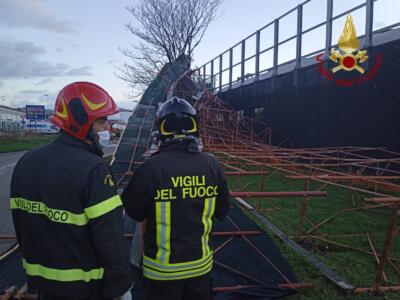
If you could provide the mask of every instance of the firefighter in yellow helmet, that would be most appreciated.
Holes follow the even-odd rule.
[[[201,152],[196,141],[199,129],[196,111],[186,100],[174,97],[161,105],[156,116],[161,143],[159,152],[147,159],[137,170],[121,196],[127,214],[139,222],[147,219],[144,241],[143,269],[145,300],[205,300],[212,299],[212,285],[210,275],[213,264],[213,256],[209,241],[214,218],[223,218],[229,211],[229,192],[226,180],[221,167],[218,162],[212,155]]]

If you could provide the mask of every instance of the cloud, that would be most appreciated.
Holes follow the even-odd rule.
[[[64,51],[60,48],[56,48],[56,51],[58,52],[62,52]]]
[[[135,106],[136,105],[133,100],[117,100],[117,103],[118,107],[127,109],[132,110]]]
[[[118,61],[117,59],[111,59],[107,61],[107,64],[113,65],[119,62]]]
[[[59,37],[57,37],[56,40],[61,42],[61,43],[65,44],[70,47],[75,48],[77,49],[82,48],[83,45],[79,43],[78,43],[74,40],[69,38]]]
[[[70,21],[63,19],[59,19],[53,16],[55,12],[51,12],[41,0],[0,0],[0,25],[10,28],[34,28],[66,34],[72,33],[76,31],[74,24]]]
[[[48,78],[53,77],[68,76],[91,75],[89,66],[83,66],[79,68],[74,68],[66,63],[53,63],[41,60],[37,57],[46,53],[46,49],[38,46],[31,42],[23,41],[18,41],[0,40],[0,81],[3,79],[8,79],[15,78],[22,79],[39,78],[44,77]]]
[[[37,94],[43,95],[47,93],[47,90],[38,90],[28,89],[30,90],[25,90],[19,91],[20,94],[29,95],[39,95]]]
[[[49,92],[46,90],[36,90],[33,89],[29,90],[23,90],[12,96],[9,99],[8,105],[15,108],[20,107],[25,107],[25,105],[45,105],[46,109],[52,109],[54,106],[56,95],[55,93]]]
[[[43,85],[48,83],[52,82],[52,79],[50,78],[46,78],[42,80],[36,83],[35,82],[35,86]]]
[[[87,66],[85,66],[83,67],[70,69],[69,71],[65,73],[65,75],[72,76],[90,75],[92,75],[91,71],[90,73],[91,67]]]
[[[386,26],[386,23],[382,21],[375,21],[374,24],[374,28],[382,28]]]

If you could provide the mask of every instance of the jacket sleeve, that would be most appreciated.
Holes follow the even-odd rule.
[[[142,222],[143,220],[147,219],[150,206],[154,197],[155,175],[154,171],[150,163],[146,161],[135,171],[133,176],[128,184],[124,190],[122,194],[122,200],[126,213],[133,219],[138,222]]]
[[[10,184],[10,206],[11,204],[11,199],[15,197],[19,197],[20,195],[20,178],[19,180],[20,174],[19,176],[20,170],[20,161],[23,159],[20,159],[14,169],[13,172]],[[14,227],[18,243],[20,246],[20,248],[22,248],[21,227],[20,225],[21,211],[17,210],[11,209],[13,222]]]
[[[117,297],[121,295],[131,286],[132,280],[130,272],[128,250],[124,240],[123,233],[122,204],[120,197],[117,192],[115,184],[109,166],[104,163],[96,166],[91,172],[89,176],[86,188],[84,210],[89,220],[89,226],[94,245],[100,257],[102,265],[105,270],[103,280],[103,295],[106,297]]]
[[[229,210],[230,203],[230,192],[228,186],[227,180],[225,176],[222,168],[218,161],[215,159],[216,168],[217,170],[218,190],[218,194],[216,203],[215,212],[214,214],[216,218],[221,219],[227,215]]]

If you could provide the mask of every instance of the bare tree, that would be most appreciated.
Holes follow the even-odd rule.
[[[130,60],[120,68],[118,76],[125,81],[139,94],[146,88],[155,77],[165,63],[172,62],[182,54],[186,54],[191,60],[194,49],[198,46],[209,24],[216,18],[218,9],[221,4],[224,0],[140,0],[136,6],[126,8],[140,24],[140,28],[134,26],[130,23],[124,25],[140,42],[129,49],[118,49]]]

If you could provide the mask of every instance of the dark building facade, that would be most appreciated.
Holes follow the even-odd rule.
[[[288,137],[295,147],[352,146],[363,146],[386,147],[393,150],[400,150],[400,40],[396,40],[367,49],[368,60],[359,65],[366,69],[364,75],[355,70],[349,72],[342,70],[328,76],[323,72],[338,66],[332,61],[326,60],[322,63],[315,62],[306,67],[299,68],[289,72],[264,79],[226,91],[220,92],[219,97],[225,101],[236,110],[243,111],[244,115],[262,118],[273,130],[273,142],[277,143],[284,137]]]

